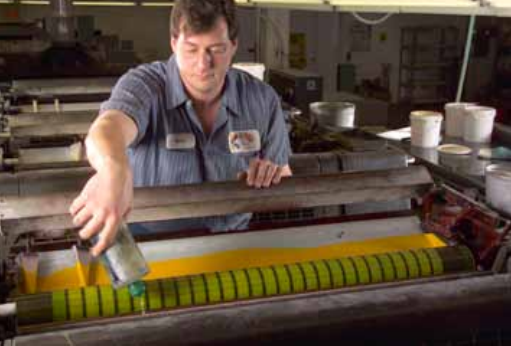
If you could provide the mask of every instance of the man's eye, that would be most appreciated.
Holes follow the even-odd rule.
[[[210,52],[214,54],[222,54],[226,52],[227,48],[224,46],[218,46],[210,48]]]
[[[196,53],[197,51],[197,49],[195,48],[187,48],[186,47],[185,52],[190,53]]]

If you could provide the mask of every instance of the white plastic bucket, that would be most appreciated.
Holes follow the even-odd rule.
[[[309,104],[309,108],[314,122],[315,120],[319,126],[329,126],[343,128],[353,128],[355,121],[355,106],[353,103],[343,102],[317,102]]]
[[[464,129],[464,123],[465,111],[466,107],[471,106],[475,106],[475,103],[452,102],[445,104],[445,132],[446,136],[453,137],[463,137]]]
[[[441,126],[443,117],[441,113],[430,111],[419,111],[412,111],[410,115],[411,129],[411,142],[413,146],[424,148],[434,148],[438,146],[440,142],[440,138]]]
[[[244,71],[261,80],[264,80],[265,66],[265,65],[261,63],[249,62],[238,62],[240,63],[236,63],[232,64],[233,68],[239,69]]]
[[[469,106],[465,108],[464,131],[463,139],[467,142],[480,143],[490,143],[493,130],[495,115],[496,117],[496,111],[494,108],[481,106]]]
[[[414,156],[427,161],[434,164],[438,164],[439,160],[439,152],[434,148],[424,148],[416,146],[412,146],[410,149],[410,153]]]
[[[497,209],[505,212],[511,215],[511,164],[494,164],[486,167],[485,179],[486,195],[486,199],[489,204]]]

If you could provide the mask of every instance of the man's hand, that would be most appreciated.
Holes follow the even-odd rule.
[[[133,198],[133,189],[132,174],[129,166],[120,166],[113,164],[106,166],[100,171],[95,174],[87,183],[81,193],[73,202],[70,208],[70,212],[73,217],[73,222],[77,227],[82,227],[79,234],[82,239],[88,239],[95,235],[98,235],[98,241],[91,250],[92,256],[98,256],[110,246],[113,242],[117,233],[118,227],[123,218],[129,211],[131,207]]]
[[[279,166],[268,160],[256,158],[251,160],[249,166],[248,171],[244,172],[240,174],[240,179],[246,179],[247,186],[252,186],[258,188],[266,188],[280,183],[282,177],[291,176],[291,171],[288,165],[284,166]]]

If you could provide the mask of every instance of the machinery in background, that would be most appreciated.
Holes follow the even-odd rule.
[[[323,96],[323,81],[321,76],[317,74],[295,69],[269,69],[268,82],[277,92],[281,97],[282,101],[300,109],[304,115],[309,115],[309,104],[314,102],[321,101]]]
[[[129,41],[119,42],[119,38],[112,36],[103,36],[101,32],[94,29],[93,16],[74,16],[72,1],[51,0],[51,15],[38,22],[32,23],[19,22],[15,23],[0,23],[0,30],[0,79],[5,80],[15,79],[40,78],[99,76],[119,76],[129,68],[140,63],[133,50],[133,46]]]
[[[91,124],[98,114],[100,103],[108,97],[112,88],[116,82],[116,78],[101,77],[97,78],[14,80],[0,92],[1,103],[0,114],[0,171],[15,171],[82,166],[86,165],[82,142]]]

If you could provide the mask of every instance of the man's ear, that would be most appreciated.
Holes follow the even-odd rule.
[[[175,37],[171,36],[170,41],[170,45],[173,53],[174,52],[176,51],[177,39]]]
[[[232,41],[233,45],[233,57],[236,54],[238,46],[238,39],[236,39]]]

